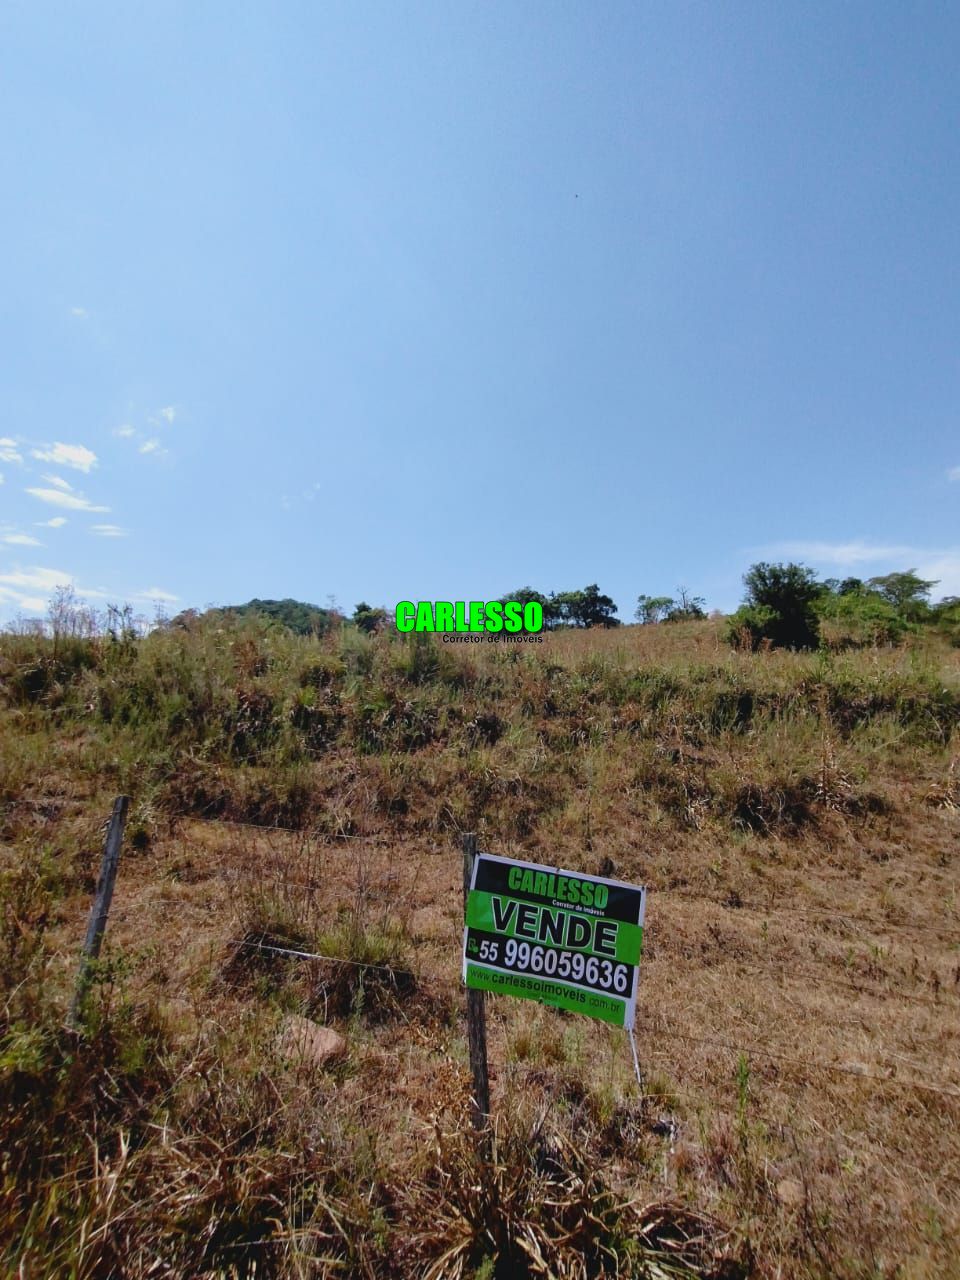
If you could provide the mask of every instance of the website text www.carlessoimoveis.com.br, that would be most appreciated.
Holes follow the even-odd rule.
[[[470,985],[481,986],[494,993],[501,989],[515,995],[519,987],[535,998],[570,1009],[578,1009],[604,1017],[622,1017],[627,996],[615,997],[584,990],[574,985],[516,973],[509,974],[472,963],[471,968],[473,980]]]

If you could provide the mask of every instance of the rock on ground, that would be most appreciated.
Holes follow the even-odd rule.
[[[299,1063],[310,1063],[322,1066],[346,1054],[347,1043],[344,1037],[330,1027],[322,1026],[305,1017],[291,1014],[284,1017],[278,1041],[279,1052],[285,1057]]]

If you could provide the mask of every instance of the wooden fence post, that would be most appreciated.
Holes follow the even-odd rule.
[[[122,841],[130,800],[129,796],[118,796],[115,801],[105,840],[101,867],[87,928],[73,1001],[68,1019],[68,1027],[77,1031],[81,1024],[83,1005],[90,982],[93,961],[98,957],[112,899]]]
[[[490,1104],[486,1038],[485,995],[484,991],[468,988],[466,1010],[470,1064],[473,1084],[471,1103],[471,1117],[475,1130],[484,1131],[489,1123]],[[477,849],[477,836],[473,833],[466,833],[462,835],[464,911],[466,915],[466,906]]]

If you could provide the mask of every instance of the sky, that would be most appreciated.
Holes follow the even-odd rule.
[[[901,0],[831,3],[458,2],[86,3],[8,0],[0,9],[0,240],[4,246],[0,293],[0,622],[42,613],[54,587],[66,583],[96,606],[127,601],[144,614],[287,596],[344,609],[407,599],[492,599],[525,584],[546,592],[598,583],[629,621],[639,594],[674,595],[680,585],[724,611],[739,603],[742,573],[757,559],[802,561],[826,576],[871,576],[909,567],[940,582],[933,595],[960,594],[960,146],[959,7]]]

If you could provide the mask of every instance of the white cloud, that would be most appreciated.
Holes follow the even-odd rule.
[[[44,474],[43,479],[49,483],[65,491],[72,491],[72,485],[63,478],[53,474]]]
[[[815,565],[836,568],[862,569],[864,576],[879,576],[884,573],[912,569],[923,579],[935,581],[938,585],[932,591],[933,600],[948,595],[960,595],[960,547],[928,548],[899,544],[872,543],[863,538],[847,542],[803,541],[778,543],[761,552],[766,558],[786,558],[807,561]]]
[[[113,524],[96,524],[92,526],[92,531],[99,536],[106,537],[123,537],[127,536],[127,531],[121,527]]]
[[[16,441],[8,437],[0,437],[0,461],[12,463],[22,463],[23,459],[22,456],[18,450]]]
[[[956,466],[949,469],[946,476],[950,482],[960,481],[960,466]],[[0,457],[2,457],[1,453]]]
[[[946,596],[960,596],[960,548],[941,552],[921,553],[917,555],[915,566],[920,577],[937,582],[937,586],[932,590],[932,598],[936,599]]]
[[[71,587],[80,598],[105,599],[109,597],[106,591],[81,587],[73,575],[63,570],[34,566],[27,570],[19,569],[10,573],[0,574],[0,600],[12,603],[21,609],[33,611],[42,611],[46,608],[49,598],[58,587]]]
[[[146,600],[171,603],[175,602],[180,598],[176,595],[156,587],[152,587],[144,591],[137,593],[137,599]]]
[[[3,542],[10,545],[31,546],[38,546],[42,545],[40,541],[30,535],[20,533],[6,534],[2,538]]]
[[[48,446],[44,449],[32,449],[32,456],[39,460],[70,467],[88,474],[93,466],[97,465],[97,458],[94,452],[82,445],[71,445],[57,442],[52,446]]]
[[[86,319],[89,317],[89,313],[85,308],[78,306],[71,307],[71,315],[79,319]]]
[[[7,601],[16,604],[20,610],[27,611],[34,614],[45,612],[48,605],[48,600],[41,597],[26,595],[14,591],[10,591],[0,588],[0,602]]]
[[[37,527],[41,527],[60,528],[68,522],[66,517],[56,516],[47,521],[35,522]]]
[[[4,484],[4,478],[2,473],[0,473],[0,484]]]
[[[863,564],[877,563],[893,559],[900,559],[913,553],[910,546],[873,544],[863,539],[857,539],[848,542],[832,543],[822,541],[790,541],[776,544],[769,549],[769,554],[800,560],[809,560],[821,563],[847,567]]]
[[[71,588],[79,599],[94,601],[113,601],[123,597],[124,593],[82,586],[74,575],[66,570],[35,566],[20,567],[0,575],[0,608],[11,605],[18,609],[33,612],[45,612],[52,594],[59,588]],[[143,604],[172,604],[178,601],[178,596],[155,585],[145,590],[127,594],[126,599]]]
[[[68,493],[56,488],[49,489],[43,488],[28,488],[26,492],[46,503],[70,510],[81,510],[100,513],[108,512],[110,508],[106,506],[92,504],[84,497],[78,494]]]
[[[168,406],[159,410],[159,417],[169,424],[173,423],[177,415],[176,410],[174,406]]]
[[[75,586],[73,575],[61,570],[35,567],[29,571],[18,570],[5,574],[0,574],[0,586],[10,595],[9,587],[50,593],[59,586]]]
[[[139,447],[139,453],[152,459],[158,460],[169,456],[169,450],[161,444],[157,438],[152,438],[143,442]]]
[[[128,424],[122,424],[114,429],[113,433],[115,437],[126,438],[133,437],[136,433],[134,427]]]

